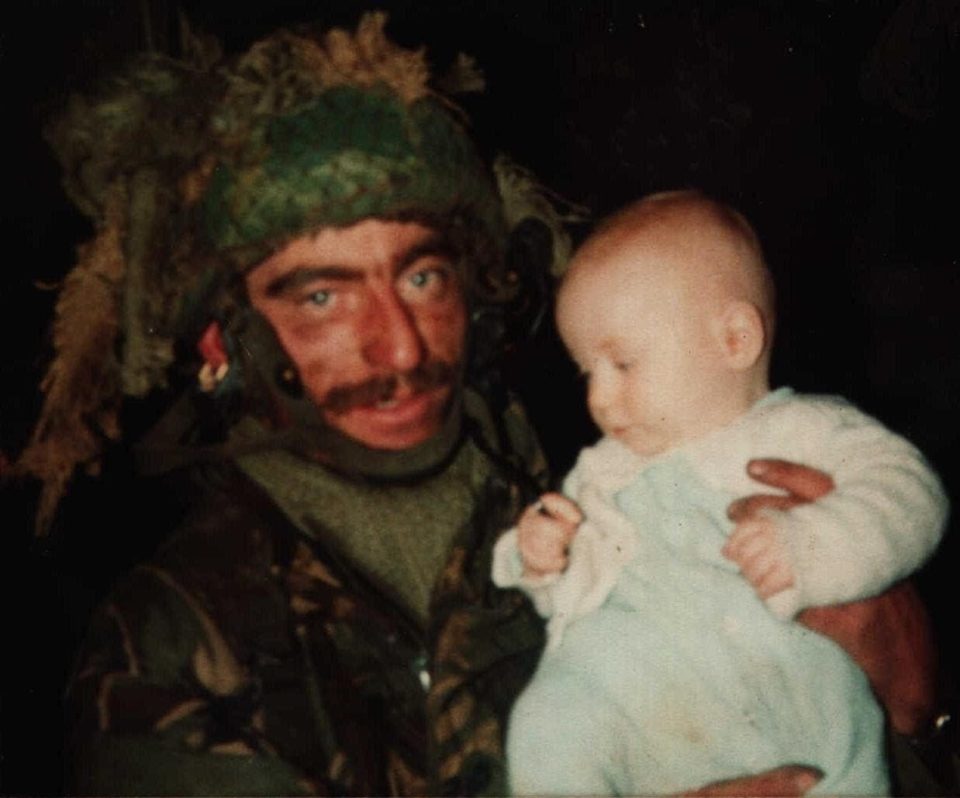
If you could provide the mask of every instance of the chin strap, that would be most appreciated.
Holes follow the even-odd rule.
[[[352,479],[389,482],[420,478],[445,467],[459,447],[464,427],[462,389],[457,391],[441,430],[429,440],[413,448],[400,451],[378,450],[362,445],[326,425],[314,402],[306,396],[295,370],[266,319],[251,309],[234,310],[222,328],[223,345],[219,346],[229,357],[229,378],[210,392],[192,385],[183,392],[155,426],[134,447],[135,462],[143,474],[155,475],[195,463],[221,461],[260,451],[283,448],[320,463]],[[203,443],[204,435],[216,442]]]
[[[443,469],[458,451],[463,439],[462,403],[457,402],[448,415],[440,432],[419,446],[401,451],[375,450],[356,442],[325,426],[270,428],[251,417],[243,418],[232,430],[227,442],[208,444],[180,443],[196,426],[195,398],[189,391],[183,393],[165,415],[134,447],[135,464],[142,475],[153,476],[199,463],[220,462],[263,451],[285,449],[317,462],[351,479],[375,482],[400,482],[422,478]]]

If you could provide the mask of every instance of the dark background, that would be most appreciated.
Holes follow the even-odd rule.
[[[486,151],[505,150],[555,190],[601,215],[651,190],[701,186],[743,210],[760,232],[780,291],[780,328],[774,364],[775,382],[810,391],[844,394],[919,444],[943,476],[952,497],[960,497],[960,346],[957,342],[960,256],[956,231],[960,120],[960,3],[956,0],[772,0],[768,2],[503,0],[396,1],[377,4],[391,12],[390,33],[404,45],[426,44],[434,64],[443,67],[460,49],[475,56],[486,74],[487,92],[464,101]],[[174,47],[178,9],[234,52],[277,25],[316,20],[352,26],[364,5],[352,2],[174,0],[40,0],[0,29],[5,174],[4,250],[0,280],[0,452],[9,460],[21,449],[40,405],[36,386],[49,351],[46,330],[55,295],[41,286],[58,282],[72,264],[74,248],[91,231],[61,195],[57,167],[39,135],[42,122],[73,89],[82,88],[137,49]],[[93,528],[62,529],[47,541],[33,542],[28,516],[35,492],[28,486],[7,484],[2,496],[3,678],[0,705],[0,793],[53,794],[60,790],[61,720],[60,693],[86,613],[121,568],[149,547],[133,524],[124,540],[106,538]],[[529,407],[559,473],[590,433],[571,374],[548,330],[510,358],[509,372]],[[946,674],[957,674],[954,626],[956,537],[951,531],[933,562],[917,578],[940,634]],[[87,507],[124,499],[88,485]]]

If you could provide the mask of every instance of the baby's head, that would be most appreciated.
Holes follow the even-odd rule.
[[[566,346],[588,380],[588,406],[602,432],[617,438],[640,455],[653,455],[699,437],[734,420],[768,391],[768,370],[774,313],[773,288],[755,232],[739,213],[700,194],[686,191],[653,195],[636,202],[604,221],[576,253],[557,295],[557,325]]]

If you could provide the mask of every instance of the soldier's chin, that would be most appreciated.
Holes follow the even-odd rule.
[[[355,441],[372,449],[392,451],[400,451],[413,448],[427,441],[439,432],[443,425],[450,396],[450,387],[443,386],[402,398],[355,406],[345,411],[326,414],[326,421],[329,426]]]

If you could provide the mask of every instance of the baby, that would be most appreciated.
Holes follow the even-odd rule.
[[[588,409],[605,437],[581,453],[560,494],[546,494],[498,541],[492,575],[498,586],[522,586],[548,621],[548,646],[534,677],[512,711],[507,747],[512,790],[518,794],[667,794],[796,762],[822,770],[817,793],[880,794],[888,791],[882,714],[861,671],[835,643],[790,620],[801,608],[844,602],[877,594],[918,567],[933,552],[941,534],[948,505],[939,482],[916,449],[840,398],[798,395],[788,388],[769,390],[768,369],[773,329],[773,288],[755,233],[741,215],[694,192],[674,192],[645,198],[605,221],[577,253],[558,293],[556,318],[561,336],[587,381]],[[836,490],[819,501],[733,525],[724,514],[732,499],[752,492],[745,464],[755,457],[775,457],[819,468],[834,478]]]

